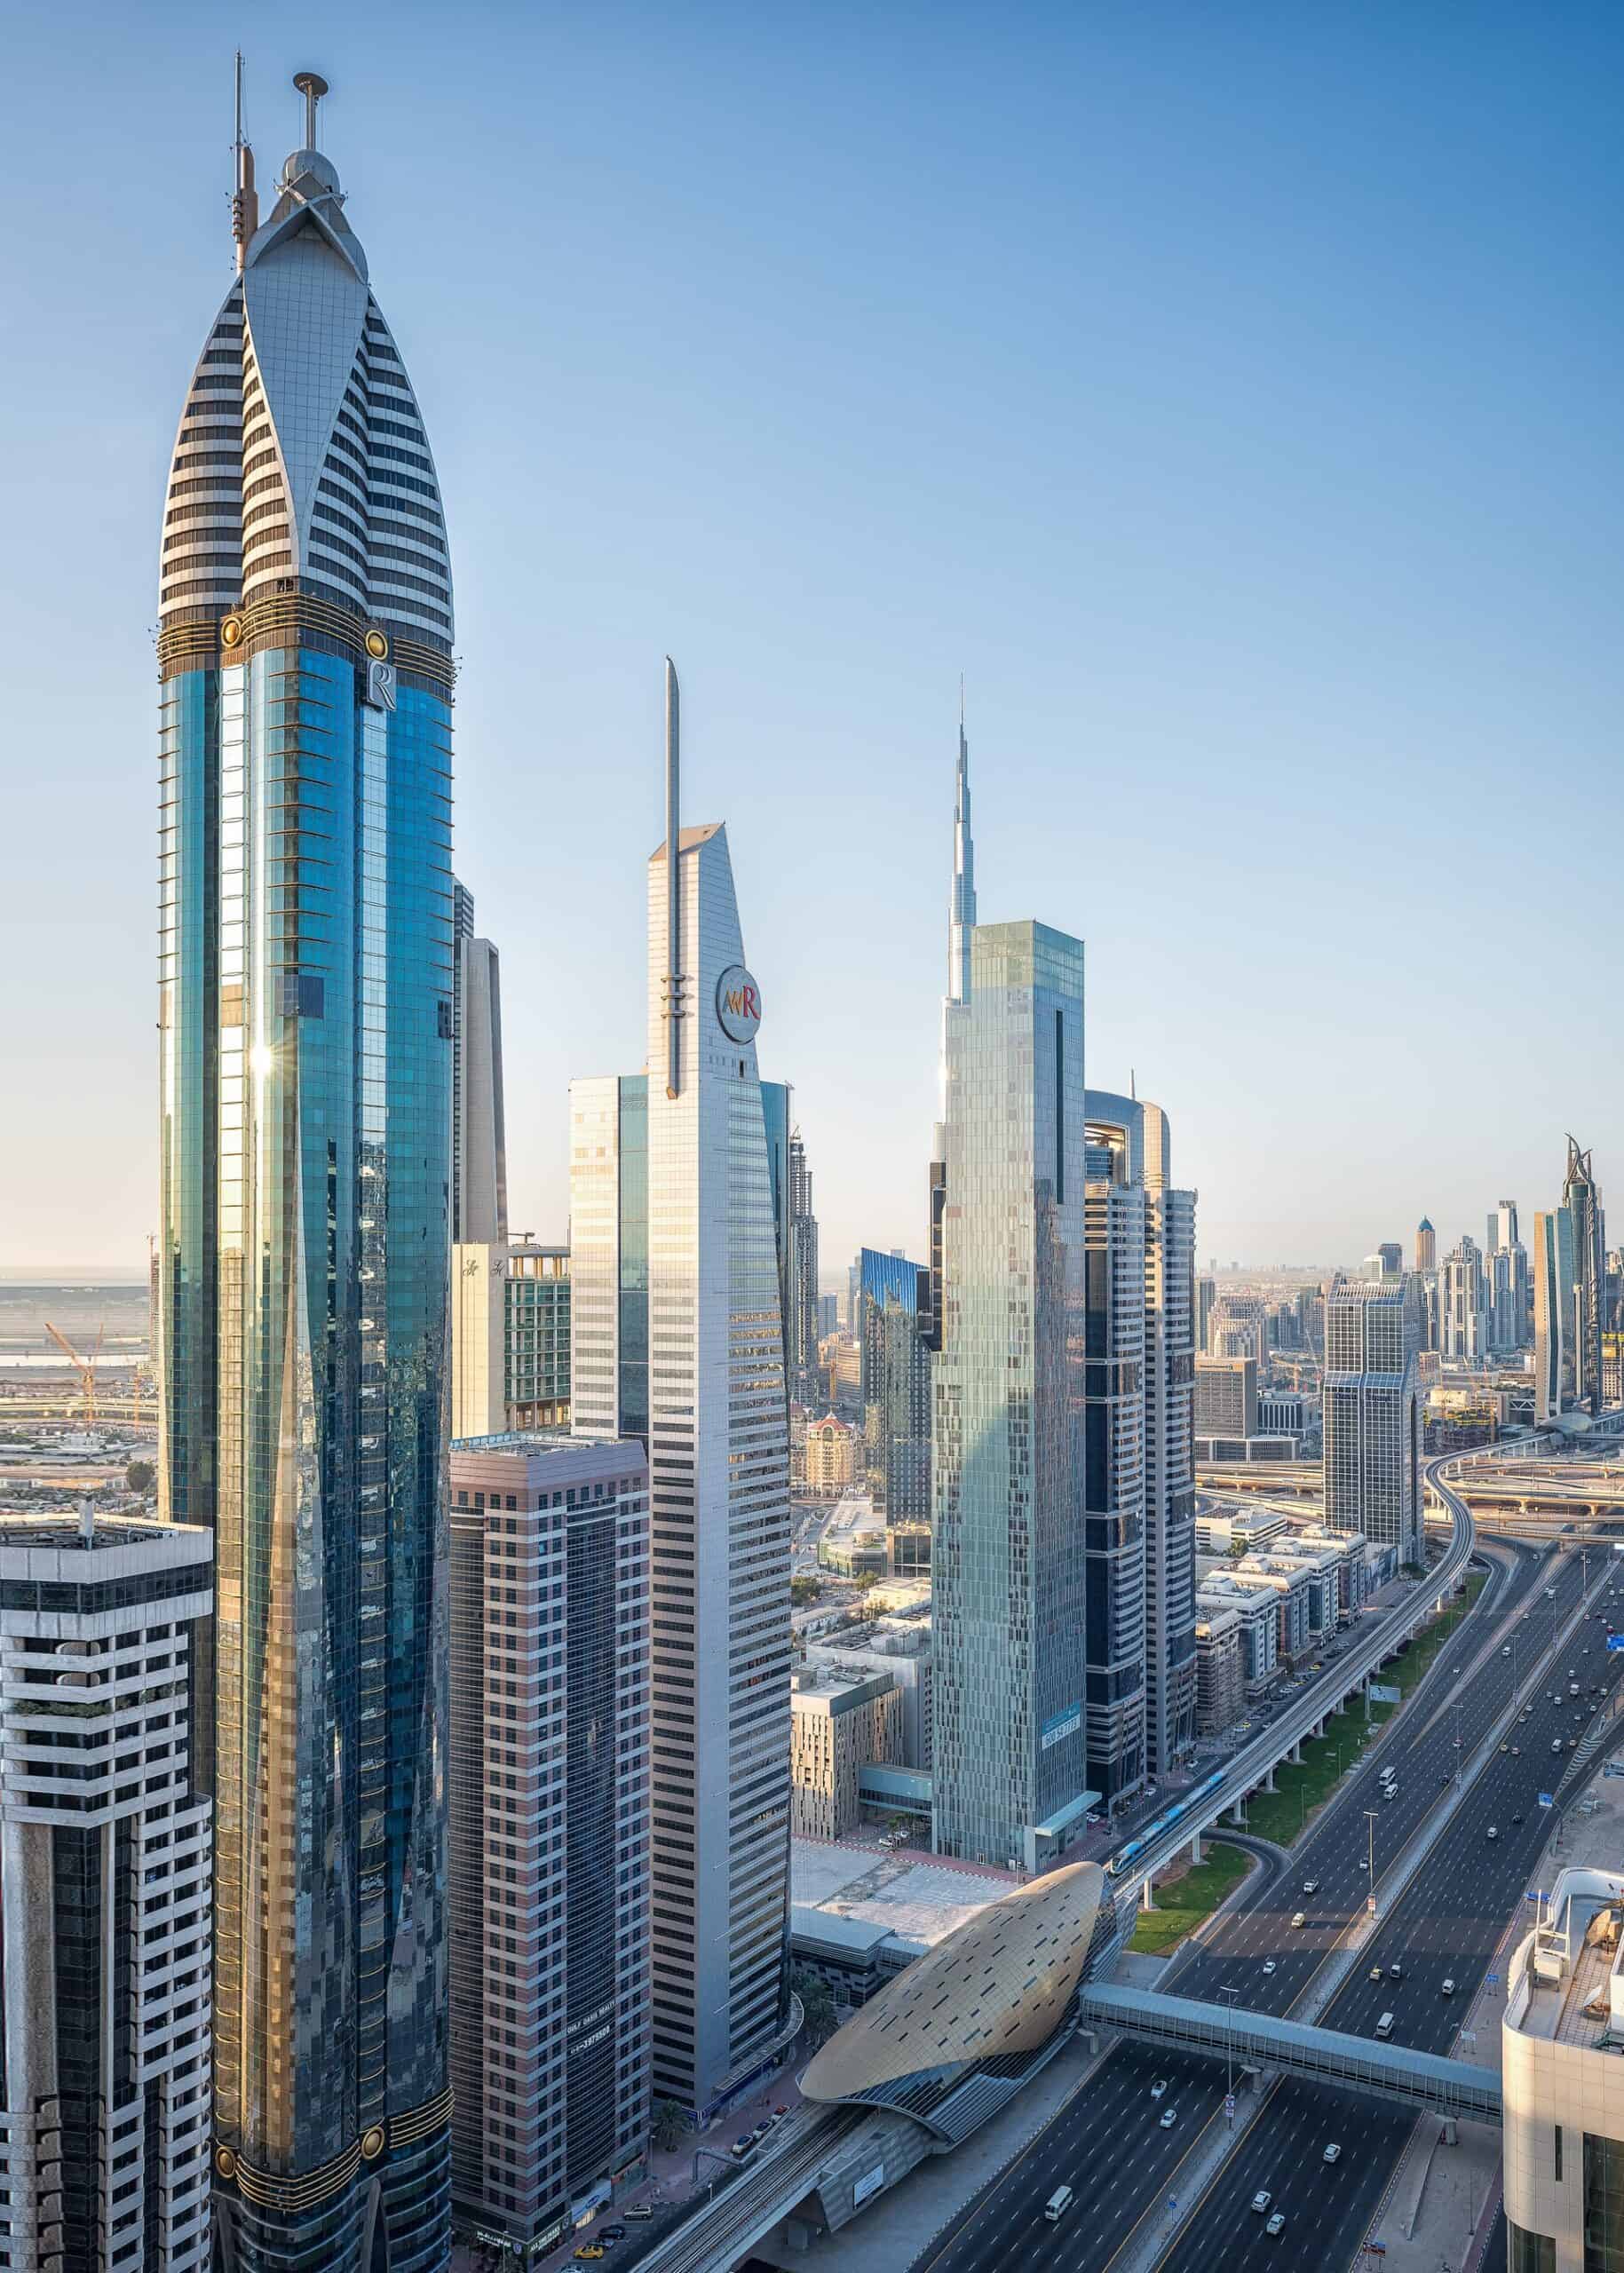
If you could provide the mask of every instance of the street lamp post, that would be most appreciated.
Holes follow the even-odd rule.
[[[1374,1835],[1376,1810],[1366,1810],[1368,1830],[1367,1872],[1369,1881],[1369,1894],[1371,1912],[1374,1915]]]
[[[1239,1991],[1235,1986],[1225,1984],[1219,1988],[1217,1994],[1220,2000],[1226,2000],[1226,2093],[1225,2106],[1227,2125],[1232,2131],[1233,2124],[1232,2020]]]

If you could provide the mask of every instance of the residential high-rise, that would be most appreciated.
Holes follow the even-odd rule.
[[[818,1224],[813,1209],[812,1182],[799,1127],[791,1129],[788,1144],[788,1268],[787,1273],[788,1304],[786,1312],[786,1353],[790,1398],[804,1406],[811,1406],[816,1399],[819,1362],[818,1301],[819,1254]]]
[[[478,2229],[500,2234],[527,2260],[567,2233],[574,2204],[607,2200],[643,2172],[649,2119],[649,1522],[646,1456],[638,1442],[513,1434],[456,1444],[451,1449],[451,1726],[449,1752],[453,2192],[460,2214]]]
[[[1474,1367],[1484,1360],[1489,1345],[1489,1306],[1482,1253],[1469,1235],[1464,1235],[1438,1270],[1439,1347],[1445,1364]]]
[[[215,2198],[234,2273],[318,2264],[324,2273],[430,2273],[449,2251],[449,2114],[444,1857],[446,1691],[445,1437],[455,972],[449,836],[453,610],[443,513],[423,422],[315,124],[321,80],[302,72],[306,127],[261,226],[247,147],[239,146],[238,267],[189,384],[171,464],[161,563],[161,1248],[163,1512],[215,1529],[217,1615],[197,1669],[199,1780],[215,1801]]]
[[[452,1236],[455,1243],[505,1242],[508,1229],[499,955],[492,942],[473,935],[474,899],[464,885],[454,879],[454,959],[452,1174]]]
[[[198,1675],[194,1640],[211,1607],[213,1540],[206,1527],[89,1517],[0,1517],[0,2260],[28,2273],[162,2266],[169,2273],[203,2273],[210,2260],[210,1803],[198,1788],[192,1722]]]
[[[1542,1425],[1571,1408],[1574,1399],[1575,1266],[1573,1214],[1566,1207],[1535,1213],[1533,1271],[1535,1419]]]
[[[1396,1545],[1401,1564],[1422,1562],[1423,1509],[1420,1469],[1421,1428],[1417,1382],[1420,1322],[1415,1279],[1407,1274],[1397,1286],[1365,1281],[1334,1280],[1327,1302],[1322,1419],[1325,1522],[1327,1528]]]
[[[859,1336],[866,1454],[871,1486],[890,1525],[928,1521],[931,1511],[931,1356],[921,1333],[921,1295],[928,1307],[928,1271],[904,1259],[867,1248],[861,1249]]]
[[[1436,1266],[1436,1232],[1430,1222],[1423,1216],[1416,1231],[1414,1251],[1414,1266],[1417,1271],[1430,1271]]]
[[[1146,1485],[1146,1210],[1143,1181],[1133,1178],[1134,1129],[1122,1133],[1129,1141],[1111,1143],[1090,1123],[1086,1144],[1083,1423],[1086,1775],[1090,1787],[1113,1807],[1139,1788],[1145,1773]]]
[[[1216,1301],[1216,1281],[1211,1277],[1204,1274],[1196,1280],[1194,1347],[1198,1352],[1206,1352],[1211,1315]]]
[[[680,827],[676,674],[668,663],[667,839],[648,861],[647,1076],[572,1084],[573,1424],[579,1431],[644,1436],[649,1451],[654,1596],[652,2035],[654,2091],[705,2118],[725,2105],[780,2055],[799,2022],[788,1984],[789,1680],[788,1435],[778,1247],[757,1044],[761,994],[745,965],[725,828]]]
[[[1601,1195],[1594,1179],[1590,1152],[1582,1152],[1570,1135],[1562,1205],[1572,1219],[1573,1262],[1573,1402],[1578,1408],[1594,1416],[1602,1407],[1602,1307],[1605,1272],[1605,1232]]]
[[[941,1336],[934,1384],[935,1844],[943,1854],[1036,1867],[1056,1857],[1076,1833],[1088,1807],[1085,1698],[1084,1460],[1081,1413],[1086,1326],[1082,943],[1030,921],[972,930],[969,999],[947,1007]]]

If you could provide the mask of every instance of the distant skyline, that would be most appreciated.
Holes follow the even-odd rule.
[[[512,1225],[551,1239],[566,1229],[566,1081],[639,1062],[645,858],[660,836],[661,656],[683,669],[686,811],[728,822],[744,930],[764,994],[763,1073],[795,1082],[830,1279],[860,1243],[921,1253],[946,951],[959,674],[965,673],[981,915],[1040,918],[1087,940],[1087,1078],[1163,1104],[1203,1258],[1355,1260],[1430,1215],[1443,1254],[1507,1193],[1531,1216],[1557,1200],[1568,1128],[1624,1202],[1624,1071],[1604,1024],[1624,964],[1611,911],[1620,819],[1616,535],[1624,487],[1616,399],[1623,16],[1604,6],[1316,9],[829,8],[435,8],[361,4],[337,14],[296,5],[247,35],[249,126],[266,186],[297,139],[297,67],[331,80],[323,128],[434,439],[458,592],[457,867],[502,954]],[[157,1208],[152,639],[162,479],[196,346],[227,281],[231,27],[201,4],[125,12],[90,0],[10,27],[18,107],[0,171],[27,224],[0,245],[13,329],[0,396],[12,531],[0,568],[13,662],[0,892],[11,964],[0,1274],[143,1268]]]

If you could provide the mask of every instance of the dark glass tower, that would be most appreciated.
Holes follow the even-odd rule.
[[[250,153],[239,147],[238,276],[210,332],[182,412],[166,504],[160,578],[162,1461],[167,1513],[215,1529],[217,1619],[201,1684],[198,1780],[216,1801],[216,2204],[234,2273],[414,2273],[448,2262],[449,2193],[445,1889],[447,1312],[453,962],[449,855],[452,598],[438,482],[416,405],[315,130],[321,81],[301,74],[306,131],[259,226]]]

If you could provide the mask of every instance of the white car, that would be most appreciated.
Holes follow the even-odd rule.
[[[1267,2235],[1278,2237],[1283,2229],[1286,2222],[1282,2213],[1277,2211],[1267,2221],[1265,2229]]]
[[[1165,2096],[1168,2087],[1168,2082],[1166,2079],[1158,2078],[1153,2080],[1150,2089],[1150,2095],[1153,2101],[1159,2101]]]
[[[1340,2158],[1341,2149],[1339,2142],[1333,2142],[1327,2144],[1323,2153],[1323,2162],[1327,2165],[1335,2165]]]
[[[1268,2210],[1272,2198],[1271,2193],[1265,2190],[1260,2190],[1254,2197],[1251,2203],[1251,2207],[1254,2212],[1261,2214]]]
[[[1165,2130],[1174,2126],[1176,2120],[1176,2110],[1169,2106],[1162,2114],[1160,2119],[1160,2127]]]
[[[1271,1976],[1277,1971],[1277,1960],[1271,1959],[1264,1962],[1262,1969],[1265,1976]]]

